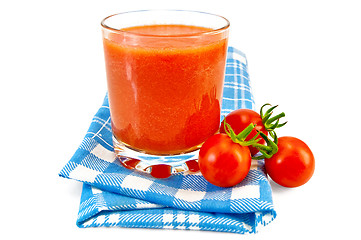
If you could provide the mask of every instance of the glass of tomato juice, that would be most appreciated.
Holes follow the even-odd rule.
[[[112,15],[101,21],[107,78],[108,93],[114,149],[120,162],[126,167],[146,171],[157,177],[167,177],[172,173],[184,171],[197,171],[197,164],[198,150],[206,139],[217,132],[219,128],[229,28],[229,21],[221,16],[202,12],[175,10],[147,10],[128,12]]]

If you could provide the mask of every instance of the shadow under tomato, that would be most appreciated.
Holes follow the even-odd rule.
[[[284,187],[276,183],[271,179],[269,179],[270,184],[272,189],[272,192],[278,194],[283,194],[292,190],[294,188],[290,188]]]

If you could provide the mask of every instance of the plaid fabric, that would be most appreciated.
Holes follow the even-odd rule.
[[[176,174],[167,179],[156,179],[144,173],[123,168],[115,156],[112,146],[111,130],[108,98],[105,97],[103,104],[94,117],[87,133],[75,154],[59,173],[61,177],[68,178],[84,182],[77,222],[78,227],[90,227],[113,226],[139,228],[157,228],[218,231],[240,233],[256,233],[260,227],[265,226],[273,220],[276,216],[273,206],[270,185],[265,174],[263,161],[253,161],[249,174],[241,183],[231,188],[223,188],[217,187],[207,182],[200,173],[194,174]],[[226,114],[237,108],[245,108],[254,109],[254,102],[249,82],[245,55],[237,49],[230,47],[228,51],[222,110],[222,114]]]

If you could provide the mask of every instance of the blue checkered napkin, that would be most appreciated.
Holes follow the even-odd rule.
[[[166,179],[156,179],[146,174],[122,167],[113,152],[108,98],[106,96],[103,104],[94,117],[87,133],[81,144],[69,162],[64,166],[59,175],[63,177],[84,182],[77,222],[78,227],[89,227],[112,226],[140,228],[158,228],[219,231],[241,233],[256,233],[260,227],[265,226],[275,218],[276,214],[273,208],[272,198],[270,185],[264,172],[264,161],[254,161],[247,177],[239,184],[231,188],[223,188],[217,187],[207,182],[200,173],[194,174],[178,174]],[[246,57],[239,50],[230,47],[228,53],[224,90],[222,114],[226,114],[237,108],[255,108],[248,77]]]

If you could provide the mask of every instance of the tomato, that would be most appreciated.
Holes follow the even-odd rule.
[[[251,123],[252,123],[256,126],[255,127],[245,140],[247,141],[251,139],[257,134],[257,130],[262,132],[268,136],[268,132],[262,122],[262,119],[260,115],[256,112],[252,110],[248,109],[237,109],[228,114],[225,118],[227,123],[229,124],[235,133],[236,134],[238,134],[244,129]],[[252,156],[253,156],[260,151],[255,147],[249,146],[250,151]],[[224,124],[224,119],[221,124],[220,131],[221,133],[225,133]],[[258,136],[257,139],[261,139],[257,142],[260,144],[265,144],[265,140],[260,136]]]
[[[315,166],[315,160],[312,152],[308,146],[304,142],[299,139],[292,137],[279,137],[278,140],[278,152],[268,159],[265,159],[265,167],[266,171],[272,180],[278,184],[285,187],[298,187],[304,184],[309,181],[312,176],[314,172]]]
[[[247,175],[250,169],[251,163],[251,157],[249,148],[233,142],[227,134],[219,133],[207,139],[200,149],[198,162],[200,170],[205,179],[214,185],[221,187],[231,187],[241,182]]]

